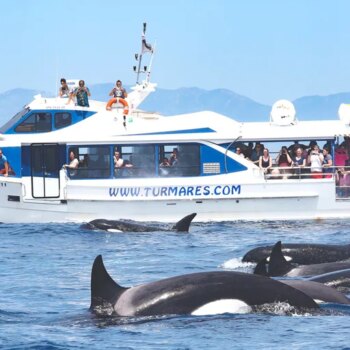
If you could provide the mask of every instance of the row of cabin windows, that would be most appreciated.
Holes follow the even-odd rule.
[[[163,177],[180,176],[200,176],[200,146],[195,144],[171,144],[167,145],[135,145],[70,147],[68,155],[72,150],[79,161],[79,168],[69,172],[70,177],[75,179],[86,178],[108,178],[112,177],[121,178],[129,178],[152,177],[159,176]],[[165,158],[170,159],[175,148],[176,149],[178,161],[171,166],[163,167],[161,164]],[[123,160],[123,167],[117,168],[114,163],[114,152],[120,152],[120,156]]]
[[[36,112],[33,113],[15,128],[15,132],[20,133],[31,133],[50,132],[52,129],[52,114],[45,112]],[[54,122],[54,129],[59,129],[71,125],[72,121],[72,117],[70,113],[66,112],[58,112],[54,114],[53,118]]]

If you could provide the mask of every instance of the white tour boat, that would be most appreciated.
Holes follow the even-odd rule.
[[[47,98],[38,96],[1,128],[0,146],[10,165],[11,170],[9,176],[0,176],[0,222],[82,222],[98,218],[113,219],[121,218],[138,220],[171,222],[196,211],[198,221],[219,220],[268,220],[338,218],[350,218],[350,201],[346,184],[337,182],[337,166],[324,176],[313,177],[309,167],[300,168],[294,167],[277,170],[277,166],[266,172],[250,159],[253,145],[262,144],[273,152],[281,147],[316,142],[321,146],[327,143],[333,156],[337,147],[350,133],[349,105],[341,105],[339,120],[298,121],[293,106],[289,101],[277,101],[265,122],[242,123],[217,113],[206,111],[182,115],[164,116],[139,110],[138,106],[157,86],[150,82],[150,67],[141,68],[142,55],[149,52],[151,60],[154,53],[143,37],[143,50],[137,57],[139,64],[134,68],[137,74],[145,73],[145,80],[133,87],[127,98],[100,102],[89,98],[89,107],[77,106],[73,101],[67,105],[67,98]],[[71,151],[80,163],[76,169],[64,168],[64,164],[69,164]],[[117,150],[124,162],[115,163],[114,154]],[[239,146],[245,158],[235,152]],[[169,159],[169,164],[161,164],[165,158]]]

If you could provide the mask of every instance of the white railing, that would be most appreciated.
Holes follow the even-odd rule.
[[[267,181],[274,180],[297,180],[302,181],[311,179],[316,181],[322,179],[326,179],[330,180],[334,182],[335,186],[336,199],[345,199],[350,200],[350,167],[346,166],[338,166],[324,167],[322,172],[312,172],[310,166],[300,167],[293,166],[289,167],[283,167],[273,166],[267,173],[262,169],[259,169],[264,172],[264,177]],[[326,168],[329,172],[325,172]]]

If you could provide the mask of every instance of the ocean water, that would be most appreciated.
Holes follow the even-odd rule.
[[[88,231],[81,229],[79,224],[54,224],[0,225],[0,348],[5,349],[236,349],[253,349],[259,348],[280,349],[350,349],[348,334],[350,322],[350,307],[340,305],[324,305],[320,311],[313,314],[289,314],[281,306],[265,312],[242,314],[231,314],[204,316],[176,316],[119,318],[113,317],[100,318],[90,313],[90,276],[93,259],[101,253],[108,272],[121,286],[131,286],[176,275],[213,270],[229,269],[250,272],[253,265],[240,263],[240,259],[246,251],[259,245],[275,243],[278,239],[283,242],[350,243],[350,221],[337,221],[277,222],[259,222],[253,223],[239,222],[193,223],[188,234],[169,232],[137,233],[111,233],[100,231]]]

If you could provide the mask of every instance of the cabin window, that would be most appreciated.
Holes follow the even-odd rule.
[[[75,175],[74,174],[74,179],[79,178],[110,178],[110,146],[85,146],[81,147],[72,148],[68,151],[73,150],[79,161],[79,165]]]
[[[120,156],[123,160],[121,168],[114,163],[114,177],[153,177],[156,175],[155,162],[155,149],[154,145],[123,145],[121,146],[115,146],[114,151],[120,152]]]
[[[55,113],[54,118],[54,125],[56,129],[58,129],[71,125],[72,121],[72,118],[70,113],[64,112],[58,112],[60,113]]]
[[[51,131],[52,127],[52,123],[51,121],[52,117],[50,113],[33,113],[15,128],[15,131],[19,133],[32,133],[47,132]]]
[[[198,144],[170,144],[159,146],[159,176],[200,176],[200,148]]]

